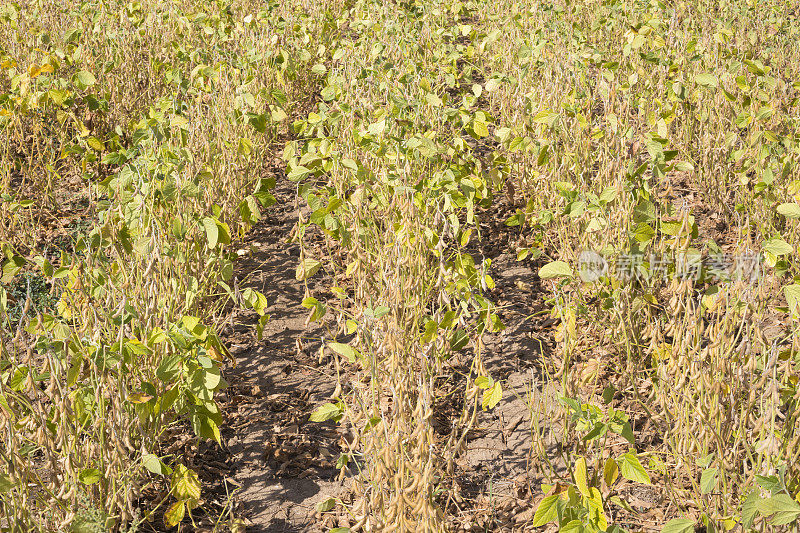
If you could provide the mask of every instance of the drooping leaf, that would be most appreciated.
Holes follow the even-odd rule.
[[[558,261],[553,261],[541,267],[539,271],[539,277],[542,279],[546,279],[562,277],[573,277],[573,272],[570,266],[564,261],[556,260]]]
[[[146,469],[155,474],[160,475],[167,475],[171,473],[171,469],[168,468],[156,455],[148,453],[144,453],[142,457],[142,462]]]
[[[313,297],[307,297],[302,300],[301,305],[306,308],[310,310],[308,319],[310,322],[314,322],[318,320],[324,316],[327,311],[326,306]]]
[[[342,412],[340,407],[332,403],[325,403],[314,411],[309,418],[309,422],[322,422],[340,417]]]
[[[346,344],[332,342],[327,345],[331,349],[344,357],[351,363],[355,362],[358,357],[360,357],[360,353],[356,350],[350,346]]]
[[[590,494],[587,477],[587,465],[585,457],[581,457],[576,460],[574,467],[574,476],[577,488],[583,496],[589,497]]]
[[[790,313],[795,316],[800,316],[800,284],[794,283],[784,287],[783,290],[788,306]]]
[[[219,229],[215,220],[209,217],[205,217],[202,221],[202,224],[206,234],[208,249],[214,249],[217,245],[219,241]]]
[[[482,400],[482,410],[490,409],[494,408],[499,402],[502,398],[502,386],[499,382],[495,382],[492,386],[485,389],[483,393]]]
[[[331,497],[322,500],[316,504],[316,510],[321,513],[329,511],[333,509],[336,505],[336,499]]]
[[[607,487],[611,487],[617,479],[619,475],[619,470],[617,462],[612,458],[608,458],[605,463],[604,468],[603,477]]]
[[[310,278],[319,270],[322,265],[323,264],[319,261],[313,259],[306,258],[299,264],[296,270],[296,279],[299,281]]]

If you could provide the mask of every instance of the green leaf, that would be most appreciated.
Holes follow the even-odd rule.
[[[491,78],[491,79],[487,81],[484,87],[487,92],[492,92],[496,90],[500,86],[501,82],[499,79],[495,78]]]
[[[542,166],[546,164],[549,160],[549,145],[544,143],[539,150],[537,158],[537,166]]]
[[[743,525],[746,530],[750,528],[752,525],[758,512],[758,504],[760,500],[760,491],[756,489],[750,492],[744,500],[742,504],[742,519]]]
[[[628,502],[616,495],[613,495],[608,498],[609,502],[619,506],[620,507],[631,513],[637,512],[632,508]],[[610,460],[613,461],[613,459]]]
[[[25,259],[20,256],[13,255],[3,263],[2,272],[2,278],[0,278],[0,282],[9,284],[14,277],[22,268],[26,263]]]
[[[312,259],[304,259],[298,266],[296,270],[296,279],[299,281],[310,278],[319,270],[322,265],[322,262]]]
[[[570,266],[564,261],[556,260],[558,261],[553,261],[541,267],[539,271],[539,277],[542,279],[547,279],[561,277],[573,277],[573,272]]]
[[[537,113],[533,118],[533,122],[547,125],[552,127],[555,121],[558,118],[559,114],[549,110],[542,110]]]
[[[351,529],[346,527],[338,527],[331,529],[329,533],[351,533]]]
[[[181,322],[186,329],[186,330],[190,332],[194,330],[200,323],[200,318],[193,316],[186,315],[181,318]]]
[[[326,85],[322,90],[320,94],[324,101],[329,102],[336,98],[337,90],[337,85]]]
[[[777,208],[777,212],[782,215],[788,218],[793,218],[797,219],[800,218],[800,206],[796,203],[782,203]]]
[[[80,482],[86,485],[90,485],[98,482],[101,478],[101,474],[99,470],[94,468],[88,468],[83,470],[79,473],[78,478]]]
[[[718,468],[712,467],[704,470],[701,475],[700,484],[701,494],[708,494],[716,487],[717,481]]]
[[[332,342],[327,345],[332,350],[346,358],[350,363],[356,362],[356,359],[360,357],[360,353],[356,350],[350,346],[346,344]]]
[[[206,217],[201,221],[206,233],[208,248],[213,250],[217,245],[219,241],[219,228],[215,220],[209,217]]]
[[[182,521],[185,515],[185,505],[183,501],[176,501],[164,512],[164,522],[167,527],[170,528],[174,527]]]
[[[205,409],[197,409],[191,416],[191,421],[192,427],[196,435],[200,437],[210,439],[216,441],[217,443],[221,443],[221,436],[218,424],[209,414]],[[195,394],[199,397],[207,400],[211,397],[206,393],[205,395],[199,394]]]
[[[181,367],[182,360],[180,354],[174,354],[164,358],[156,371],[157,378],[166,383],[172,382],[175,377],[176,378]]]
[[[719,84],[718,78],[714,75],[709,73],[700,74],[695,77],[695,82],[699,85],[709,87],[718,88]]]
[[[560,496],[557,493],[546,497],[541,501],[533,517],[532,527],[540,527],[548,523],[558,519],[558,505]]]
[[[278,106],[274,106],[270,105],[271,114],[271,118],[273,122],[282,122],[288,118],[287,114],[282,107]]]
[[[433,107],[440,107],[443,103],[441,99],[436,94],[432,93],[426,93],[425,98],[426,102]]]
[[[770,524],[775,525],[786,525],[795,521],[800,515],[800,505],[786,493],[779,493],[767,499],[761,500],[757,503],[757,507],[761,514],[765,516],[771,516]]]
[[[11,479],[8,475],[4,474],[0,474],[0,494],[6,493],[13,489],[14,485]]]
[[[261,316],[264,316],[268,307],[268,301],[264,293],[248,288],[241,292],[243,301],[246,303]]]
[[[287,177],[290,181],[299,181],[307,175],[311,173],[311,170],[306,167],[302,165],[295,166],[288,174]]]
[[[450,341],[450,348],[454,351],[458,351],[464,348],[468,344],[469,340],[469,334],[463,329],[459,328],[454,330],[451,336]]]
[[[661,220],[660,223],[660,228],[661,232],[665,234],[670,236],[674,236],[678,235],[680,231],[683,226],[683,222],[677,221],[665,221]]]
[[[102,142],[102,141],[93,136],[91,136],[86,139],[86,143],[93,149],[97,151],[101,151],[104,150],[104,146]]]
[[[631,451],[619,457],[617,460],[622,476],[629,480],[645,484],[650,484],[651,482],[649,476],[640,462],[637,456]]]
[[[591,522],[598,527],[600,531],[606,531],[608,527],[608,522],[604,511],[602,495],[597,487],[590,487],[589,493],[586,497]]]
[[[667,522],[661,532],[662,533],[688,533],[694,531],[696,522],[694,520],[686,519],[674,519]]]
[[[599,197],[599,201],[604,204],[607,204],[614,201],[617,197],[619,192],[618,188],[613,186],[608,186],[602,191]]]
[[[336,505],[336,498],[329,497],[321,501],[316,504],[316,510],[321,513],[329,511],[333,509]]]
[[[309,422],[322,422],[340,417],[342,413],[342,411],[340,407],[332,403],[326,403],[314,411],[309,418]]]
[[[96,79],[94,75],[89,72],[85,70],[81,70],[75,75],[79,85],[83,88],[88,88],[96,83]]]
[[[373,135],[380,135],[384,131],[386,127],[386,123],[385,118],[381,120],[371,124],[368,128],[368,132]]]
[[[310,322],[314,322],[325,316],[326,312],[326,306],[313,297],[307,297],[302,300],[301,305],[311,311],[309,318]]]
[[[490,377],[483,376],[479,376],[474,381],[475,385],[484,390],[492,386],[494,382]]]
[[[763,489],[772,493],[778,492],[782,490],[782,485],[780,479],[775,475],[768,476],[756,475],[755,478],[756,483]]]
[[[582,440],[585,441],[591,441],[606,435],[611,428],[608,424],[600,422],[596,422],[594,426],[589,433],[584,436]]]
[[[559,533],[584,533],[586,530],[581,520],[577,519],[568,522],[559,528]]]
[[[156,455],[148,453],[144,453],[142,459],[142,461],[145,468],[151,472],[158,475],[167,475],[171,473],[171,469],[164,464]]]
[[[782,239],[776,237],[766,242],[764,246],[763,250],[777,256],[789,254],[793,252],[793,246],[788,243]]]
[[[793,315],[800,316],[800,284],[794,283],[795,284],[788,285],[783,288],[784,295],[787,301],[789,312]]]
[[[219,242],[223,244],[230,244],[231,240],[229,227],[227,223],[217,221],[217,224],[219,236]]]

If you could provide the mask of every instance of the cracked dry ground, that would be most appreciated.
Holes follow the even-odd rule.
[[[329,356],[320,357],[320,348],[327,335],[324,325],[307,322],[308,311],[301,306],[306,286],[294,278],[299,258],[299,245],[289,242],[298,217],[293,184],[280,178],[275,193],[278,202],[240,244],[248,252],[238,261],[236,275],[240,291],[250,286],[268,297],[270,319],[265,326],[261,341],[256,337],[256,313],[236,311],[226,320],[225,338],[237,364],[225,372],[230,385],[222,400],[226,421],[221,429],[230,467],[225,480],[237,488],[232,500],[234,516],[242,520],[247,532],[326,532],[340,524],[333,513],[321,518],[315,505],[328,497],[346,497],[350,479],[340,480],[335,464],[340,452],[339,443],[342,436],[334,425],[307,422],[315,407],[329,400],[336,388],[336,370]],[[519,262],[505,250],[513,249],[512,232],[496,217],[487,230],[498,238],[488,239],[492,247],[475,251],[493,259],[492,274],[498,284],[490,296],[503,307],[501,315],[508,329],[485,339],[485,362],[495,375],[505,381],[507,397],[493,412],[482,413],[477,427],[470,433],[468,450],[458,459],[457,478],[461,511],[453,517],[451,525],[460,528],[467,522],[477,527],[482,515],[489,522],[511,526],[531,517],[536,502],[530,497],[537,492],[539,479],[531,478],[528,396],[541,381],[538,366],[541,351],[553,349],[552,330],[556,321],[545,316],[529,319],[544,306],[535,283],[535,264]],[[457,415],[455,404],[437,414],[445,432]],[[322,301],[326,295],[322,281],[307,280],[309,292]]]

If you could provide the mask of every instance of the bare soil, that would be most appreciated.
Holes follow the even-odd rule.
[[[330,359],[318,356],[325,333],[324,327],[306,321],[308,311],[300,305],[307,287],[294,278],[299,256],[299,246],[290,242],[298,215],[291,183],[281,179],[274,191],[278,202],[248,236],[242,247],[248,253],[239,261],[236,274],[240,290],[250,286],[268,296],[270,318],[259,341],[255,335],[256,314],[241,312],[230,317],[225,337],[237,363],[225,373],[230,383],[224,408],[228,416],[223,431],[232,458],[229,476],[238,488],[234,496],[234,514],[242,518],[248,532],[297,532],[328,531],[332,519],[323,521],[315,505],[328,497],[345,497],[349,480],[339,480],[339,472],[334,466],[339,454],[339,434],[333,424],[308,423],[309,415],[336,390],[336,376]],[[503,332],[486,336],[484,360],[492,375],[506,383],[506,399],[493,411],[482,413],[477,429],[470,435],[467,451],[458,459],[455,481],[461,491],[459,526],[513,526],[532,514],[534,503],[530,495],[538,493],[540,479],[530,476],[529,394],[541,394],[540,357],[555,346],[552,331],[557,321],[537,313],[544,308],[533,263],[518,263],[513,255],[501,252],[513,238],[510,227],[495,223],[490,228],[492,247],[477,251],[492,258],[496,286],[491,296],[501,308],[500,315],[507,327]],[[450,423],[458,411],[444,408],[437,415],[443,425]],[[321,299],[311,283],[308,291]]]

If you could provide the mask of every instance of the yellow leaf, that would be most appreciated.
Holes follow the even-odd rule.
[[[129,394],[128,399],[131,403],[138,404],[145,403],[153,397],[143,392],[137,391]]]
[[[499,402],[502,398],[502,385],[498,382],[494,382],[492,386],[486,388],[483,393],[482,404],[482,409],[484,410],[494,408]]]
[[[172,483],[173,492],[176,497],[182,500],[190,500],[199,501],[201,493],[201,486],[196,472],[179,463],[175,469],[173,474]]]
[[[619,475],[619,470],[618,466],[616,462],[613,458],[607,458],[604,468],[604,479],[606,486],[610,488],[615,482]]]
[[[182,521],[185,515],[185,507],[183,501],[177,501],[170,506],[164,514],[164,521],[168,528],[174,527]]]
[[[101,151],[105,148],[103,144],[100,140],[93,136],[86,138],[86,140],[87,144],[93,149],[97,151]]]
[[[322,263],[316,260],[312,259],[304,259],[298,266],[296,270],[296,279],[299,281],[312,277],[320,268],[322,265]]]
[[[583,496],[590,497],[591,493],[589,489],[587,477],[587,466],[585,457],[581,457],[576,460],[574,470],[574,475],[577,487]]]
[[[207,350],[209,357],[217,361],[224,361],[224,357],[223,356],[217,349],[217,348],[212,345],[207,346]]]

